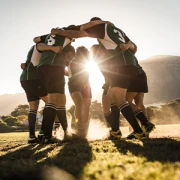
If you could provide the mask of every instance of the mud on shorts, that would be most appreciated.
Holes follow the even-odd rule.
[[[35,101],[41,99],[40,97],[48,96],[47,95],[46,87],[44,87],[41,83],[39,79],[34,79],[36,80],[30,80],[22,81],[20,82],[22,87],[24,90],[25,91],[28,102]]]

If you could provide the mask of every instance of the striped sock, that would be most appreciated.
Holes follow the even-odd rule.
[[[112,116],[111,121],[111,127],[113,131],[118,131],[119,130],[120,122],[119,117],[120,119],[120,112],[116,104],[111,104],[111,118]]]
[[[35,136],[35,128],[36,120],[37,110],[30,109],[28,115],[29,130],[29,136]]]
[[[119,108],[120,110],[123,115],[132,127],[134,131],[138,133],[142,133],[142,130],[139,125],[135,117],[134,116],[133,110],[132,109],[127,102],[122,104],[119,106]]]
[[[55,104],[49,103],[47,104],[46,105],[43,111],[43,116],[44,130],[43,128],[44,134],[45,136],[50,137],[52,136],[52,131],[55,118],[57,110],[57,108]]]
[[[58,107],[57,110],[57,115],[61,124],[64,131],[68,130],[67,129],[68,123],[67,124],[66,110],[65,106],[60,106],[62,107]]]
[[[138,121],[140,121],[142,125],[146,125],[148,121],[147,117],[145,116],[142,110],[138,110],[134,112],[134,116],[138,119],[140,120]]]

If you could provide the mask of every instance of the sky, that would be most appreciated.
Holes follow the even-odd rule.
[[[89,21],[94,16],[113,22],[117,27],[123,30],[126,34],[138,47],[138,52],[135,54],[139,61],[143,60],[149,57],[159,55],[167,55],[180,56],[180,48],[179,44],[180,40],[180,13],[179,9],[180,5],[180,0],[111,0],[92,0],[88,1],[76,0],[33,0],[29,1],[25,0],[0,0],[0,22],[1,26],[0,30],[2,43],[1,44],[0,61],[1,65],[0,76],[0,95],[20,93],[24,92],[20,84],[19,79],[21,72],[20,64],[26,61],[26,57],[29,50],[33,44],[33,37],[49,33],[52,28],[68,26],[68,25],[73,24],[79,25]],[[82,45],[86,45],[89,49],[91,45],[96,43],[96,39],[85,38],[77,39],[72,45],[75,47]],[[96,77],[94,80],[94,84],[96,84]],[[94,91],[96,94],[96,87]]]

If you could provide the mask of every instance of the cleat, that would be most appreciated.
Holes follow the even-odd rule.
[[[152,123],[151,122],[147,122],[147,124],[146,125],[142,125],[142,129],[146,136],[148,137],[151,132],[155,129],[155,125]]]
[[[133,139],[137,139],[141,140],[142,139],[146,139],[146,136],[144,132],[140,133],[133,132],[127,136],[126,139],[132,140]]]
[[[54,137],[49,137],[43,136],[42,143],[43,144],[51,144],[60,143],[61,141],[61,140]]]
[[[41,143],[44,136],[44,134],[41,130],[38,134],[38,138]]]
[[[34,136],[35,137],[29,137],[28,140],[28,144],[39,143],[39,139],[38,138]]]
[[[77,139],[78,138],[77,135],[74,134],[66,131],[64,133],[64,137],[63,142],[69,142]]]
[[[114,140],[121,139],[122,138],[122,134],[120,130],[116,131],[117,132],[110,130],[106,136],[104,137],[103,138],[103,139],[108,140]]]

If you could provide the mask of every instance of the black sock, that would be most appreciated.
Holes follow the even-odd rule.
[[[120,105],[119,108],[123,115],[132,127],[134,131],[134,132],[141,133],[142,133],[142,130],[139,125],[135,117],[134,116],[133,110],[132,109],[129,105],[128,103],[124,103]]]
[[[33,136],[35,136],[35,128],[36,120],[37,110],[34,110],[30,109],[28,115],[29,130],[29,133],[30,137]]]
[[[42,124],[44,125],[43,129],[44,127],[43,132],[44,130],[44,136],[49,137],[53,136],[52,135],[52,131],[54,122],[56,115],[57,109],[55,104],[53,104],[49,103],[48,105],[47,103],[43,111],[43,122]]]
[[[54,128],[55,130],[60,127],[60,122],[55,122],[54,124]]]
[[[120,112],[117,106],[115,105],[117,104],[111,104],[111,127],[113,131],[118,131],[119,129],[120,124],[119,120],[120,116]]]
[[[68,130],[67,129],[68,124],[67,123],[66,110],[65,106],[60,106],[62,107],[58,107],[57,110],[57,115],[61,124],[64,131]]]
[[[148,121],[147,117],[145,116],[142,110],[137,110],[134,114],[134,115],[138,120],[139,118],[139,122],[140,121],[142,125],[146,125]]]
[[[112,114],[111,113],[107,113],[105,114],[104,115],[105,119],[108,126],[112,128],[111,121],[112,123]]]

